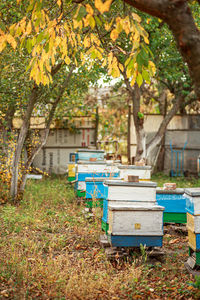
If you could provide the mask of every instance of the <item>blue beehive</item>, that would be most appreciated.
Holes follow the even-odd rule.
[[[186,223],[187,222],[186,211],[186,199],[184,195],[184,189],[180,188],[178,188],[174,190],[165,190],[158,188],[157,187],[156,194],[156,200],[158,204],[165,207],[164,214],[163,218],[164,222],[182,223]]]

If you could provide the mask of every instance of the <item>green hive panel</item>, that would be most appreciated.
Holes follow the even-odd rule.
[[[97,207],[101,207],[102,209],[103,205],[103,200],[99,199],[101,200],[87,200],[85,201],[86,205],[86,207],[91,208]]]
[[[81,190],[77,190],[76,193],[77,197],[85,197],[86,193],[86,192]]]
[[[105,230],[106,235],[107,233],[109,228],[109,224],[105,222],[102,220],[101,227],[104,232]]]
[[[76,178],[74,177],[68,177],[68,181],[71,182],[71,181],[75,181]]]
[[[163,217],[163,221],[164,223],[167,222],[165,223],[169,222],[170,224],[170,222],[175,223],[187,223],[187,217],[186,213],[165,213],[164,211]]]

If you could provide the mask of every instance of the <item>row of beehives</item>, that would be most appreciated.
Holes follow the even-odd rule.
[[[177,189],[173,191],[168,191],[160,189],[156,189],[156,183],[149,182],[150,178],[150,167],[132,166],[123,166],[119,164],[107,162],[103,158],[103,151],[81,150],[79,159],[74,166],[75,171],[74,178],[76,181],[76,191],[78,196],[85,197],[86,204],[90,207],[103,203],[103,209],[102,228],[107,232],[111,244],[117,246],[137,246],[144,244],[151,246],[162,246],[163,224],[163,208],[156,204],[163,205],[165,209],[164,216],[164,221],[169,222],[186,223],[186,208],[188,211],[187,215],[188,221],[190,255],[197,258],[196,264],[200,263],[200,204],[198,213],[196,209],[200,197],[197,197],[198,189]],[[138,175],[142,181],[130,183],[125,180],[128,175]],[[90,160],[91,154],[93,154],[93,159],[96,154],[99,158],[95,160]],[[193,202],[194,192],[196,197]],[[190,211],[193,206],[193,213]],[[193,228],[190,224],[194,224]]]
[[[82,149],[70,155],[73,161],[68,167],[68,181],[76,181],[75,186],[77,197],[87,197],[87,205],[93,205],[91,199],[100,199],[102,203],[104,196],[103,182],[105,178],[109,179],[114,178],[120,178],[120,180],[127,180],[128,175],[138,175],[140,180],[150,181],[151,175],[151,166],[127,166],[114,162],[104,160],[105,155],[104,151]],[[157,188],[156,193],[156,200],[158,204],[165,207],[164,216],[164,222],[186,223],[186,203],[184,195],[184,189],[176,189],[172,191],[164,190],[160,188]],[[95,187],[92,185],[95,179]],[[87,193],[86,190],[86,184],[87,186]]]

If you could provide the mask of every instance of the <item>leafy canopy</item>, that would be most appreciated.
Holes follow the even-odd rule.
[[[23,17],[18,17],[17,21],[10,24],[3,29],[0,29],[0,53],[4,50],[6,46],[10,45],[14,49],[19,48],[21,49],[26,48],[31,56],[27,69],[30,69],[30,78],[34,80],[37,84],[49,85],[52,81],[51,72],[53,66],[60,60],[64,61],[67,65],[74,64],[77,66],[88,61],[92,64],[97,61],[103,66],[107,66],[109,74],[115,77],[120,77],[120,71],[124,71],[124,66],[126,69],[127,76],[131,81],[132,86],[135,82],[136,78],[139,85],[142,83],[142,78],[150,80],[145,72],[142,72],[138,66],[144,63],[138,52],[141,40],[146,46],[149,42],[147,33],[141,25],[141,18],[133,12],[123,17],[115,15],[110,22],[105,21],[108,13],[112,14],[112,8],[115,4],[112,0],[100,1],[102,0],[88,1],[83,1],[79,4],[68,1],[56,0],[58,1],[32,0],[28,1],[17,0],[16,10],[23,8],[24,12]],[[128,57],[123,66],[116,58],[113,52],[112,47],[108,50],[103,48],[97,31],[94,30],[99,26],[103,26],[113,43],[118,41],[123,34],[132,43],[128,53]],[[152,62],[149,66],[154,72],[154,66]],[[146,54],[144,50],[143,56]]]

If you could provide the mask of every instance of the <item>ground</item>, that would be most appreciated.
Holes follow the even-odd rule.
[[[145,249],[142,249],[142,254],[136,252],[125,261],[117,259],[112,262],[108,260],[99,242],[99,237],[101,233],[101,208],[94,208],[94,219],[90,220],[86,219],[84,213],[84,204],[76,201],[72,186],[68,184],[65,176],[63,178],[44,179],[40,181],[29,180],[27,186],[24,200],[16,207],[7,204],[0,206],[0,299],[200,299],[200,293],[197,280],[185,270],[184,264],[188,256],[187,236],[183,234],[172,231],[169,226],[165,228],[165,232],[163,248],[166,252],[166,261],[153,264],[147,261]],[[178,186],[198,186],[200,181],[196,179],[178,179]],[[161,175],[152,177],[162,185],[165,181],[175,180]]]

